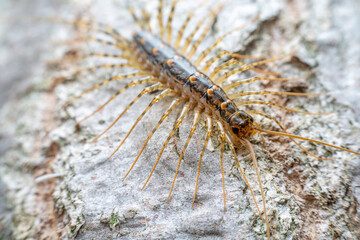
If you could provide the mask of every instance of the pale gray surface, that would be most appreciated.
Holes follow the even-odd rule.
[[[57,66],[46,68],[45,61],[53,61],[60,58],[68,48],[54,42],[75,36],[73,31],[61,25],[52,25],[45,39],[40,31],[49,29],[49,24],[40,24],[35,28],[43,41],[44,61],[24,62],[23,69],[30,69],[34,74],[18,75],[32,87],[18,98],[7,101],[1,111],[1,161],[0,174],[2,181],[0,185],[7,189],[6,206],[0,204],[2,237],[7,239],[10,233],[15,239],[73,237],[80,239],[130,238],[173,239],[220,239],[254,239],[265,238],[265,227],[258,214],[248,189],[234,167],[230,151],[226,152],[225,163],[227,202],[227,211],[223,212],[218,140],[213,139],[213,151],[207,151],[203,162],[197,204],[191,208],[197,162],[204,138],[204,123],[200,124],[184,158],[171,201],[166,200],[181,149],[187,137],[191,115],[167,148],[147,188],[140,190],[173,123],[177,114],[172,114],[169,121],[160,129],[125,182],[121,181],[146,137],[170,100],[165,100],[155,106],[139,125],[123,147],[111,160],[106,159],[153,96],[146,97],[133,107],[112,130],[95,145],[89,141],[105,128],[138,92],[140,88],[130,90],[98,115],[83,123],[79,132],[74,130],[74,124],[111,95],[121,84],[113,84],[76,102],[65,111],[60,107],[68,97],[90,86],[98,79],[114,74],[103,70],[96,76],[83,76],[77,81],[51,88],[52,78],[66,73]],[[285,113],[274,108],[267,112],[280,118],[290,132],[359,151],[360,128],[359,124],[360,108],[356,104],[359,97],[360,60],[358,1],[310,1],[229,1],[219,16],[212,36],[218,36],[260,12],[261,20],[227,39],[222,47],[228,50],[244,50],[255,55],[277,56],[296,50],[296,58],[274,65],[272,69],[293,76],[305,75],[315,68],[315,74],[309,79],[300,81],[304,85],[288,84],[263,84],[275,90],[295,90],[303,86],[307,92],[327,91],[323,96],[310,98],[282,98],[281,104],[315,112],[336,112],[331,115],[320,117]],[[308,143],[302,144],[319,155],[333,158],[337,161],[318,161],[305,155],[296,147],[289,148],[288,141],[273,137],[273,141],[267,140],[266,151],[261,151],[261,141],[254,141],[265,189],[273,237],[277,239],[359,239],[360,166],[359,157]],[[131,20],[120,4],[114,4],[112,0],[91,4],[91,11],[95,18],[119,28],[128,34],[134,29]],[[238,155],[260,203],[260,195],[250,159],[239,150]],[[8,56],[14,51],[3,46],[1,64],[8,79],[16,79]],[[68,2],[55,12],[62,16],[72,16],[85,6]],[[50,172],[59,173],[62,177],[36,184],[34,178]],[[184,4],[174,19],[176,25],[180,24],[191,5]],[[29,56],[40,54],[36,47],[24,50]],[[156,1],[146,5],[155,14]],[[25,2],[20,1],[14,9],[26,8]],[[24,42],[29,38],[18,33],[16,37]],[[8,86],[6,81],[1,78],[2,90]],[[2,31],[3,39],[12,40]],[[12,231],[2,231],[9,226]],[[264,128],[271,126],[264,121]],[[98,63],[93,59],[89,64]],[[20,54],[19,62],[24,59]]]

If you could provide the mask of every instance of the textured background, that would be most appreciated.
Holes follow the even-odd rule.
[[[227,200],[227,211],[223,212],[218,140],[214,138],[204,158],[196,207],[191,208],[197,162],[204,138],[204,123],[201,123],[185,155],[171,200],[166,204],[166,199],[176,167],[179,154],[188,134],[190,118],[186,121],[167,148],[147,188],[140,190],[177,115],[172,113],[169,121],[160,129],[125,182],[121,181],[146,137],[170,100],[165,100],[152,109],[113,159],[106,159],[153,96],[144,97],[108,134],[94,145],[89,141],[108,125],[125,105],[139,92],[140,88],[130,90],[101,113],[84,123],[77,131],[73,124],[90,112],[124,83],[116,83],[94,92],[65,110],[60,107],[69,97],[94,84],[96,80],[117,73],[104,71],[89,76],[85,75],[65,84],[57,85],[56,79],[77,67],[76,62],[58,60],[81,48],[75,44],[70,47],[64,42],[77,36],[72,28],[57,24],[30,21],[26,16],[60,16],[73,19],[80,12],[90,12],[94,18],[110,24],[126,34],[133,32],[134,26],[121,1],[93,1],[78,3],[71,1],[1,1],[0,50],[1,83],[0,140],[0,239],[41,239],[75,237],[79,239],[120,238],[155,238],[254,239],[265,238],[265,228],[256,210],[248,188],[236,170],[231,154],[227,150],[225,165]],[[330,115],[319,117],[290,113],[267,108],[267,112],[280,118],[290,132],[360,151],[360,108],[358,104],[360,83],[360,61],[359,2],[355,0],[324,1],[275,1],[228,1],[218,18],[209,41],[259,13],[260,20],[228,38],[221,47],[226,49],[255,55],[276,56],[295,50],[297,55],[291,59],[274,64],[271,69],[281,72],[286,76],[300,76],[315,72],[308,79],[284,84],[263,83],[259,87],[277,90],[318,92],[326,91],[322,96],[310,98],[268,98],[286,106],[314,112],[335,112]],[[314,160],[283,138],[269,137],[263,152],[260,141],[254,140],[265,190],[272,234],[277,239],[359,239],[360,165],[358,156],[306,143],[302,144],[316,154],[333,158],[335,162]],[[239,149],[238,156],[260,203],[261,198],[251,160]],[[192,1],[184,1],[174,20],[175,26],[181,24],[188,10],[194,7]],[[58,177],[36,183],[35,178],[55,173]],[[156,1],[147,1],[146,8],[155,14]],[[205,7],[197,16],[201,20],[206,12]],[[98,63],[94,59],[84,63],[90,65]],[[262,120],[263,127],[271,127],[268,122]],[[96,48],[87,44],[85,50]]]

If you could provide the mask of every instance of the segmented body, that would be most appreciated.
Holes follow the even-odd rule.
[[[137,46],[134,50],[137,57],[140,63],[144,64],[145,70],[151,71],[162,83],[184,97],[188,97],[192,102],[197,103],[198,107],[207,109],[217,120],[221,120],[228,129],[231,129],[230,122],[231,116],[240,111],[234,103],[219,86],[214,83],[207,75],[201,72],[185,57],[159,38],[146,31],[141,31],[134,34],[134,42]],[[240,130],[247,139],[252,133],[247,129],[253,121],[252,117],[244,112],[241,112],[242,126],[245,128]]]
[[[279,75],[256,67],[279,60],[293,54],[288,54],[281,57],[258,61],[246,65],[240,61],[241,57],[249,58],[249,56],[244,56],[224,50],[214,57],[206,61],[203,67],[199,67],[204,60],[224,38],[244,27],[240,26],[225,34],[216,40],[213,45],[204,50],[194,62],[190,60],[210,30],[211,25],[207,25],[202,34],[195,42],[191,43],[194,35],[204,22],[198,23],[192,33],[186,38],[183,47],[178,50],[185,29],[194,15],[194,11],[189,14],[179,31],[174,47],[171,46],[172,20],[177,0],[172,2],[167,24],[164,29],[162,11],[163,3],[159,0],[158,23],[160,30],[160,36],[155,36],[149,23],[148,14],[144,10],[142,20],[136,16],[133,9],[129,10],[135,21],[141,29],[133,35],[133,39],[129,40],[122,36],[118,31],[107,25],[80,20],[69,23],[87,27],[89,31],[98,32],[110,36],[113,41],[109,41],[91,36],[87,39],[106,45],[114,47],[123,52],[119,54],[112,54],[100,52],[86,54],[82,57],[117,58],[127,62],[119,64],[103,64],[76,71],[73,75],[104,68],[121,68],[130,67],[138,70],[136,72],[117,75],[95,85],[67,102],[68,103],[112,81],[133,78],[139,78],[128,83],[91,114],[76,123],[78,125],[101,110],[110,102],[130,87],[149,83],[153,84],[144,88],[139,94],[118,116],[113,123],[94,139],[94,141],[98,139],[110,129],[127,111],[133,104],[146,94],[161,90],[153,99],[148,106],[139,116],[131,128],[110,156],[111,157],[116,153],[139,122],[154,104],[167,96],[173,96],[173,100],[147,138],[124,178],[125,179],[131,171],[153,135],[178,104],[185,103],[172,130],[171,130],[143,187],[147,185],[159,161],[166,146],[190,110],[194,110],[194,116],[189,135],[180,155],[168,199],[170,198],[181,162],[187,147],[197,127],[201,115],[205,115],[207,126],[206,136],[199,160],[193,202],[195,201],[202,159],[213,129],[214,121],[220,131],[221,144],[220,157],[224,203],[225,210],[225,190],[223,161],[224,145],[228,144],[234,156],[237,168],[249,188],[261,219],[265,220],[268,238],[270,238],[270,227],[268,220],[265,203],[265,198],[255,153],[249,140],[254,134],[271,134],[289,137],[297,146],[310,155],[320,160],[325,159],[316,156],[301,146],[295,139],[305,140],[356,154],[360,153],[315,140],[289,134],[277,119],[261,112],[240,110],[238,106],[257,104],[268,106],[274,106],[289,111],[307,114],[322,115],[284,107],[275,103],[256,100],[243,100],[233,103],[234,99],[248,96],[275,95],[306,96],[318,95],[311,93],[277,92],[273,91],[238,92],[228,94],[228,91],[240,85],[264,80],[271,81],[283,81],[296,80],[300,78],[291,78],[254,77],[240,81],[236,80],[227,84],[223,83],[228,77],[248,70],[267,75]],[[264,219],[257,203],[255,196],[237,157],[235,147],[244,147],[250,153],[256,172],[262,198]],[[259,128],[250,113],[269,119],[281,128],[281,132],[267,130]],[[210,67],[218,60],[224,57],[230,57],[229,61],[219,65],[209,71]],[[213,21],[222,4],[215,6],[209,15]],[[229,66],[237,66],[233,69],[221,74]],[[167,39],[163,41],[165,32],[167,33]],[[257,16],[249,21],[255,21]]]

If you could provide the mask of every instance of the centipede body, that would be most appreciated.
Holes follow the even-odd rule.
[[[187,59],[159,38],[146,31],[140,31],[135,34],[132,41],[136,43],[138,50],[135,50],[135,55],[145,70],[152,72],[152,76],[159,78],[161,84],[166,83],[167,87],[173,90],[178,94],[183,93],[180,97],[184,98],[184,101],[189,103],[184,105],[183,111],[178,118],[179,122],[176,128],[180,125],[188,111],[196,106],[201,109],[206,109],[209,115],[213,114],[217,116],[214,120],[221,120],[219,124],[221,130],[221,124],[225,125],[233,114],[238,111],[237,107],[229,98],[222,89],[213,82],[205,74],[201,72]],[[246,133],[243,137],[248,138],[252,135],[251,128],[239,131]],[[165,90],[159,85],[154,85],[152,89],[148,86],[149,91],[156,90]],[[222,162],[225,137],[222,133],[221,158]],[[250,116],[244,112],[244,117]],[[163,96],[165,97],[168,93],[164,92]],[[174,102],[174,106],[179,103]],[[249,121],[254,121],[249,117]],[[198,121],[195,117],[194,122]],[[263,104],[262,101],[257,103]],[[229,127],[227,131],[231,130]],[[223,172],[222,164],[221,168]]]

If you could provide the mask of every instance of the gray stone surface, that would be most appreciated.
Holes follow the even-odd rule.
[[[90,11],[94,18],[110,24],[129,35],[135,26],[124,9],[124,2],[108,1],[84,2],[36,1],[30,5],[25,1],[2,1],[1,11],[6,14],[1,23],[1,69],[0,154],[0,239],[47,239],[68,238],[89,239],[262,239],[266,237],[264,224],[260,219],[248,189],[235,167],[233,157],[228,149],[225,155],[225,172],[227,212],[223,208],[218,138],[213,138],[203,160],[198,197],[195,207],[191,208],[198,159],[204,139],[205,127],[202,121],[184,157],[171,200],[167,204],[166,199],[176,167],[179,155],[188,135],[192,114],[187,119],[164,152],[148,186],[141,191],[142,186],[151,170],[157,155],[178,114],[172,114],[150,142],[148,147],[127,179],[122,180],[146,137],[170,101],[166,99],[154,107],[140,123],[121,150],[111,159],[107,159],[153,96],[144,97],[124,116],[120,122],[95,144],[90,141],[115,119],[117,114],[138,94],[140,87],[129,90],[100,113],[82,124],[78,130],[74,128],[74,123],[93,110],[124,84],[120,82],[105,87],[88,95],[65,109],[61,107],[66,100],[102,79],[118,72],[101,71],[58,85],[56,79],[80,67],[74,61],[58,61],[68,51],[113,50],[92,44],[68,46],[62,42],[76,37],[75,29],[57,24],[27,21],[13,16],[50,16],[75,17],[80,12]],[[334,1],[232,1],[226,3],[218,18],[208,42],[259,13],[261,19],[225,40],[221,48],[255,55],[278,56],[296,50],[295,57],[270,65],[272,70],[284,73],[283,77],[302,76],[314,72],[307,80],[278,84],[264,83],[247,86],[243,90],[254,90],[260,88],[288,91],[327,92],[320,96],[304,98],[294,97],[278,98],[272,97],[266,98],[289,107],[315,112],[334,112],[330,115],[314,116],[288,113],[274,108],[263,108],[266,112],[281,119],[289,132],[360,151],[360,108],[358,104],[360,83],[359,4],[356,0]],[[333,158],[335,161],[319,161],[305,154],[287,139],[268,136],[264,151],[258,138],[253,140],[261,171],[273,239],[359,239],[360,163],[358,156],[309,143],[302,144],[317,155]],[[255,172],[246,151],[239,149],[238,155],[259,203],[261,199]],[[174,19],[175,26],[179,26],[194,3],[185,0]],[[143,4],[155,15],[156,1],[132,3],[137,7]],[[258,119],[264,128],[271,128],[270,122]],[[99,63],[98,59],[90,59],[84,66]],[[206,12],[205,7],[197,16],[201,20]]]

